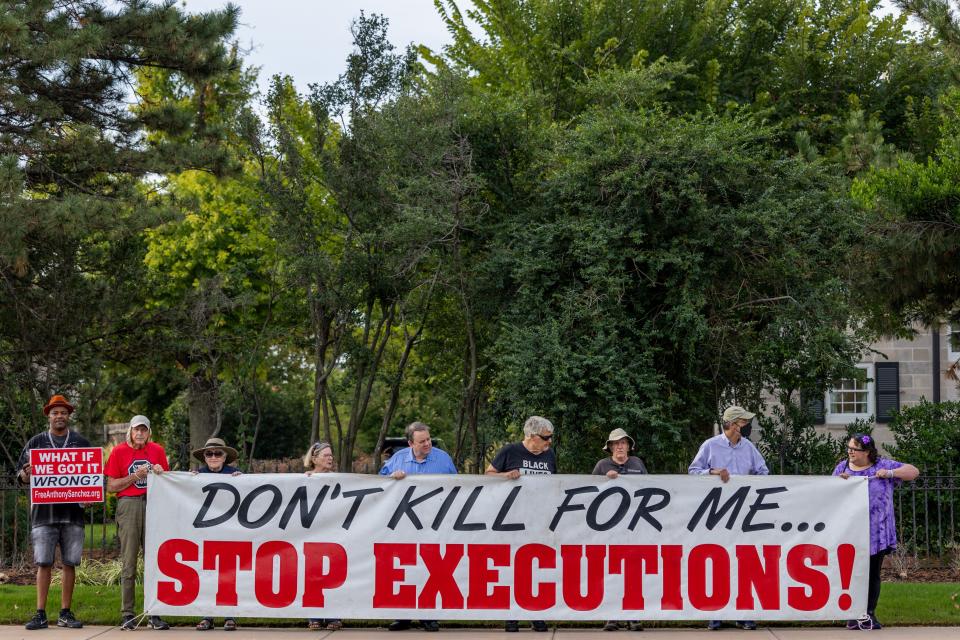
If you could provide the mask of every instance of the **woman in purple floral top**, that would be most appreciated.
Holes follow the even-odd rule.
[[[896,548],[897,541],[894,515],[893,494],[894,487],[903,481],[911,481],[919,477],[919,470],[914,466],[879,456],[875,442],[870,435],[856,434],[847,443],[847,459],[840,462],[832,474],[845,479],[854,476],[869,477],[870,560],[867,611],[870,619],[868,625],[853,619],[847,622],[848,629],[868,628],[879,629],[883,627],[876,617],[875,611],[880,592],[880,571],[885,556]]]

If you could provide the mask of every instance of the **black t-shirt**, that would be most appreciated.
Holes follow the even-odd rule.
[[[217,472],[212,471],[207,465],[203,465],[198,468],[198,473],[211,473],[232,474],[240,470],[235,467],[225,465]]]
[[[556,473],[556,461],[554,452],[552,448],[535,455],[529,451],[520,442],[504,446],[496,455],[491,464],[495,470],[499,472],[510,471],[516,469],[520,471],[521,475],[547,475]]]
[[[31,522],[33,526],[69,523],[84,526],[84,512],[78,503],[60,503],[58,504],[45,504],[33,505],[31,511]],[[29,449],[72,448],[86,448],[91,446],[88,440],[73,430],[69,430],[65,436],[57,437],[48,430],[32,437],[27,443],[20,455],[17,468],[18,473],[30,460]]]
[[[648,473],[642,461],[637,456],[629,456],[623,466],[613,461],[612,457],[608,457],[598,461],[592,472],[595,475],[606,475],[610,470],[614,470],[621,474],[646,474]]]

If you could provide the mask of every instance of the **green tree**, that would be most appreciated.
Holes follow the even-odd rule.
[[[218,170],[225,166],[217,134],[204,128],[202,95],[190,92],[181,103],[151,103],[129,110],[127,96],[139,68],[163,68],[194,85],[223,74],[233,63],[225,44],[235,28],[238,10],[229,5],[222,11],[189,16],[170,2],[49,1],[6,3],[0,27],[4,44],[0,53],[0,310],[0,372],[3,422],[18,427],[11,440],[16,443],[35,420],[43,399],[49,392],[76,390],[80,381],[97,380],[102,362],[128,357],[131,344],[122,338],[137,332],[143,320],[137,306],[137,285],[143,251],[138,235],[157,220],[157,210],[148,204],[140,187],[143,177],[190,166]],[[84,405],[78,417],[90,426],[100,409]],[[147,130],[167,132],[163,139],[146,138]]]
[[[957,206],[957,181],[960,173],[960,90],[955,86],[941,96],[935,109],[925,104],[927,113],[919,116],[913,111],[914,129],[929,130],[930,111],[939,121],[936,150],[915,160],[902,159],[896,167],[877,167],[853,183],[853,197],[869,215],[870,226],[869,243],[864,247],[860,283],[875,324],[890,332],[902,332],[910,322],[919,321],[935,326],[946,320],[960,321],[960,282],[955,265],[960,249],[960,210]],[[916,16],[938,35],[955,82],[960,78],[960,23],[947,0],[896,0],[899,8]]]
[[[606,104],[585,112],[574,129],[558,132],[546,160],[539,166],[538,196],[513,228],[515,295],[498,338],[499,369],[495,397],[515,424],[528,413],[545,412],[557,420],[566,469],[585,469],[588,460],[580,458],[614,426],[632,430],[654,468],[674,469],[688,454],[690,444],[709,432],[722,402],[732,400],[759,407],[761,390],[783,389],[788,393],[849,373],[862,348],[862,337],[848,335],[850,303],[841,275],[849,248],[858,238],[860,222],[849,214],[844,181],[833,178],[822,165],[782,159],[775,148],[775,131],[746,116],[672,116],[660,109]]]
[[[472,191],[468,150],[450,131],[451,101],[420,91],[413,81],[413,54],[395,55],[386,37],[387,22],[381,17],[362,15],[353,25],[355,48],[345,71],[335,83],[313,87],[308,98],[297,95],[288,79],[274,78],[269,97],[269,131],[259,131],[253,122],[248,128],[263,171],[263,187],[275,217],[275,232],[288,260],[285,274],[291,285],[304,292],[315,375],[312,435],[327,438],[337,446],[341,468],[348,468],[362,429],[374,428],[374,451],[378,453],[400,405],[400,388],[414,348],[423,333],[439,290],[440,266],[436,249],[456,236],[458,226],[449,224],[450,210],[464,210]],[[384,398],[384,408],[371,409],[371,398]],[[370,422],[377,414],[379,425]]]
[[[945,320],[960,321],[960,277],[956,268],[956,258],[960,253],[960,210],[957,205],[960,186],[960,90],[954,89],[942,99],[942,137],[936,154],[924,162],[902,159],[896,167],[877,167],[853,182],[853,198],[867,211],[870,232],[860,260],[859,283],[865,304],[874,311],[873,316],[882,328],[891,331],[901,329],[905,322],[920,320],[935,326]]]
[[[158,320],[150,334],[155,346],[150,361],[160,358],[160,367],[173,365],[185,374],[191,446],[198,447],[221,430],[223,411],[219,390],[223,379],[234,379],[234,388],[242,387],[245,376],[260,376],[259,365],[271,340],[283,330],[283,318],[273,313],[279,294],[276,276],[280,264],[275,243],[269,236],[271,222],[260,210],[255,176],[244,175],[222,180],[201,172],[188,172],[170,177],[167,188],[184,212],[183,216],[147,231],[144,290],[147,309]]]
[[[797,131],[806,131],[817,144],[835,146],[840,141],[849,96],[857,96],[866,112],[876,115],[888,127],[892,143],[909,144],[906,114],[908,98],[916,102],[936,97],[946,84],[950,71],[930,49],[924,36],[914,37],[907,29],[905,16],[879,14],[879,0],[832,0],[826,3],[809,0],[751,0],[743,2],[716,2],[708,0],[669,0],[665,2],[538,0],[531,2],[512,0],[475,2],[473,8],[463,12],[455,0],[434,0],[454,39],[442,52],[424,51],[430,61],[470,71],[478,85],[515,96],[536,96],[532,111],[563,123],[589,106],[586,96],[575,89],[605,70],[633,68],[662,59],[688,64],[689,73],[675,81],[668,101],[679,111],[719,110],[748,104],[784,126],[786,144]],[[482,38],[469,23],[478,24]]]

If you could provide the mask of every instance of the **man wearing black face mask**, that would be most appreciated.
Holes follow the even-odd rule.
[[[755,414],[736,405],[725,409],[722,417],[723,427],[722,433],[709,439],[703,443],[688,470],[691,475],[719,475],[723,482],[728,482],[730,475],[768,475],[769,471],[762,456],[753,444],[747,438],[750,431],[750,425]]]
[[[723,429],[722,433],[707,440],[702,444],[688,470],[691,475],[718,475],[723,483],[729,482],[730,475],[768,475],[769,471],[762,456],[753,444],[746,437],[755,414],[736,405],[725,409],[722,417]],[[745,630],[756,630],[756,622],[745,620],[736,623]],[[718,630],[721,626],[721,620],[711,620],[708,625],[708,630]]]

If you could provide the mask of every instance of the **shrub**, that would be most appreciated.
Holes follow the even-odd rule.
[[[912,464],[927,474],[941,473],[949,474],[954,470],[960,469],[960,402],[935,403],[924,401],[917,405],[902,409],[894,414],[890,427],[894,435],[895,444],[888,447],[891,456],[898,460]]]
[[[80,565],[76,569],[76,583],[81,585],[102,586],[110,586],[119,585],[121,580],[122,564],[120,559],[104,560],[99,560],[87,558],[82,558]],[[143,558],[139,558],[137,568],[137,583],[143,583],[144,565]],[[52,576],[52,584],[61,585],[62,573],[58,571]]]
[[[784,405],[775,405],[770,416],[758,415],[760,430],[757,446],[764,458],[771,474],[829,474],[836,465],[841,443],[827,434],[818,433],[815,428],[813,418],[809,411],[796,403],[791,401]]]

